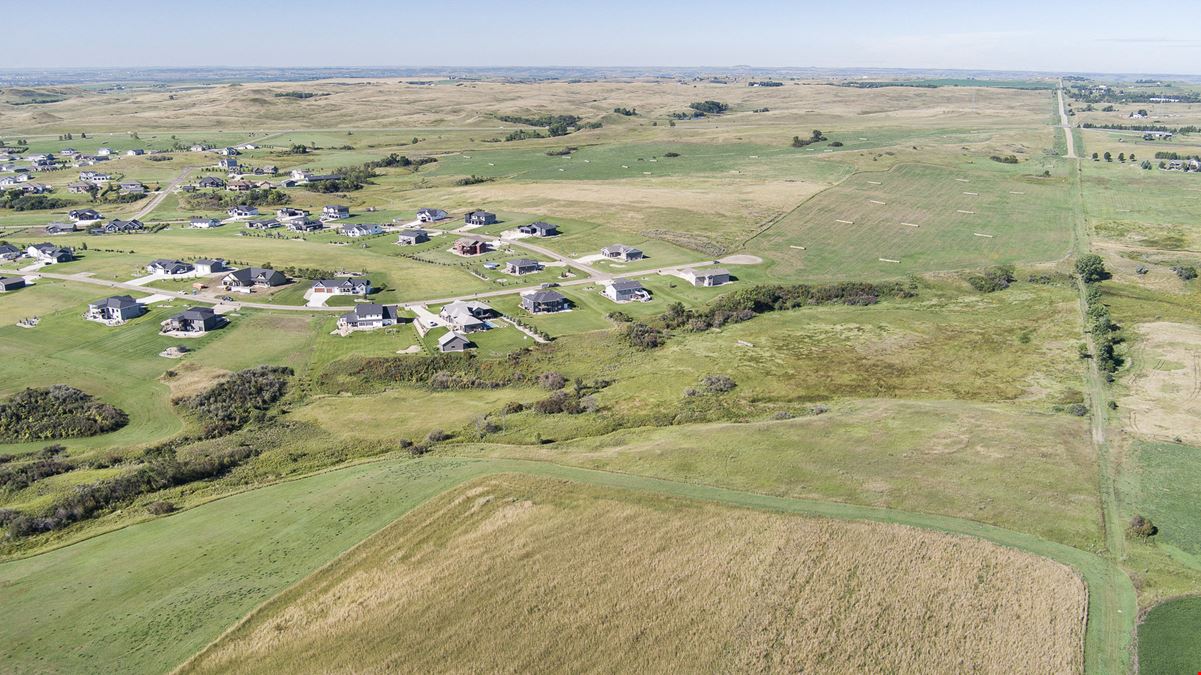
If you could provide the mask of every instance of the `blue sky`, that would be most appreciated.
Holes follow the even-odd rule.
[[[1197,1],[1165,0],[1150,8],[1109,0],[1085,2],[1033,0],[808,2],[768,0],[663,2],[653,0],[463,1],[162,0],[110,1],[48,0],[27,12],[24,28],[7,35],[1,66],[28,67],[77,66],[266,66],[443,65],[726,66],[913,67],[1068,71],[1194,73],[1201,70],[1201,33],[1196,32]]]

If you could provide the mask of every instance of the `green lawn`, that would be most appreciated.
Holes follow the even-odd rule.
[[[1198,665],[1201,661],[1201,597],[1186,597],[1169,601],[1157,606],[1148,613],[1138,627],[1139,653],[1138,666],[1140,675],[1172,675],[1192,673],[1198,670]]]

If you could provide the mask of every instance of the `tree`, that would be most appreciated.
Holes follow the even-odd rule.
[[[1119,162],[1124,163],[1126,160],[1125,153],[1119,153],[1118,157],[1119,161]]]
[[[1106,279],[1110,276],[1105,268],[1103,260],[1098,254],[1085,254],[1076,261],[1075,268],[1076,272],[1085,283],[1092,283]]]
[[[1103,156],[1104,160],[1107,162],[1112,162],[1112,156],[1110,152],[1106,151]]]
[[[1097,152],[1093,152],[1095,153],[1092,153],[1092,159],[1095,161],[1099,160],[1099,155]]]

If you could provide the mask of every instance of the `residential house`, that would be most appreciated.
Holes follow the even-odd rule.
[[[193,152],[204,152],[210,150],[212,147],[205,144],[197,144],[191,146],[190,149]]]
[[[354,224],[352,225],[346,225],[340,228],[340,233],[345,236],[352,237],[359,237],[376,235],[384,233],[382,227],[377,224]]]
[[[343,329],[364,330],[373,329],[395,325],[398,321],[397,305],[385,305],[370,303],[360,303],[355,305],[350,312],[341,316],[338,320],[338,327]]]
[[[197,186],[192,184],[184,184],[179,186],[178,190],[187,193],[192,193],[197,190]]]
[[[253,221],[247,222],[247,228],[258,230],[267,230],[281,227],[282,225],[278,220],[272,219],[267,220]]]
[[[80,181],[97,185],[106,184],[112,180],[111,174],[89,170],[80,172],[79,177]]]
[[[438,347],[440,352],[462,352],[474,346],[466,337],[457,333],[450,331],[443,335],[438,340]]]
[[[47,264],[66,262],[73,260],[74,256],[70,250],[56,246],[50,243],[43,243],[31,245],[26,249],[26,255],[42,263]]]
[[[301,219],[301,220],[289,220],[286,225],[289,230],[301,233],[319,231],[324,229],[324,225],[319,221]]]
[[[74,194],[86,194],[91,192],[94,188],[92,184],[84,182],[70,182],[67,187],[68,192]]]
[[[225,147],[217,151],[221,155],[229,157],[236,156],[240,154],[238,150],[233,147]]]
[[[444,220],[449,218],[449,214],[445,210],[432,208],[420,208],[417,212],[417,221],[424,223],[429,223]]]
[[[535,260],[522,258],[506,261],[505,273],[518,276],[537,272],[542,269],[542,264]]]
[[[13,245],[5,243],[0,243],[0,260],[5,261],[11,261],[20,258],[23,254],[21,249]]]
[[[198,180],[198,187],[202,189],[219,188],[225,187],[225,181],[218,177],[212,176],[204,176]]]
[[[615,302],[650,301],[650,294],[638,280],[614,279],[604,283],[602,294]]]
[[[55,222],[48,224],[45,228],[46,235],[57,235],[73,233],[77,231],[76,225],[73,223],[64,223]]]
[[[237,218],[250,217],[259,215],[259,211],[256,207],[247,205],[237,205],[229,208],[227,211],[229,217]]]
[[[290,171],[290,176],[293,181],[300,182],[308,182],[312,176],[312,172],[304,169],[294,169]]]
[[[96,152],[97,156],[109,156],[114,154],[114,150],[110,148],[106,147],[101,147]]]
[[[190,219],[189,224],[190,228],[203,229],[207,229],[219,227],[222,224],[216,218],[208,217],[201,217],[197,216]]]
[[[103,217],[100,213],[92,209],[76,209],[68,212],[68,215],[71,220],[78,223],[98,221],[102,219]]]
[[[490,327],[486,320],[500,315],[492,307],[484,303],[476,301],[455,301],[444,306],[438,316],[450,327],[457,332],[467,333],[486,330]]]
[[[227,271],[228,267],[223,259],[198,259],[193,264],[195,270],[198,274],[207,275]]]
[[[236,172],[239,167],[239,163],[237,159],[233,158],[223,158],[218,161],[218,168],[230,172]]]
[[[25,279],[22,277],[0,277],[0,292],[10,292],[22,288],[26,285]]]
[[[314,281],[311,291],[315,294],[348,295],[356,295],[365,296],[371,292],[371,284],[369,279],[360,277],[352,277],[337,279],[324,279]]]
[[[68,157],[74,157],[80,154],[76,149],[72,148],[65,148],[60,151],[61,155]]]
[[[276,218],[282,221],[285,221],[295,219],[302,219],[306,218],[310,215],[308,211],[301,209],[289,207],[284,207],[276,210]]]
[[[109,324],[119,324],[142,315],[146,312],[146,306],[135,301],[130,295],[119,295],[110,297],[90,303],[84,318],[88,320]]]
[[[139,182],[124,182],[119,185],[121,195],[122,194],[135,194],[144,195],[147,191],[144,185]]]
[[[53,170],[58,168],[58,164],[52,160],[37,160],[32,162],[31,163],[31,168],[35,171],[46,171]]]
[[[46,194],[53,191],[53,187],[45,184],[26,182],[20,189],[25,194]]]
[[[620,244],[615,244],[601,249],[601,255],[608,259],[626,262],[638,260],[644,258],[643,252],[638,249]]]
[[[179,260],[157,259],[146,265],[146,271],[151,274],[180,275],[190,273],[194,271],[193,265]]]
[[[269,268],[253,267],[246,267],[231,272],[224,277],[221,282],[227,289],[247,291],[253,288],[268,288],[282,285],[287,283],[287,277],[280,272]]]
[[[235,180],[229,182],[226,186],[226,191],[241,192],[245,192],[253,189],[253,185],[247,181],[241,180]]]
[[[398,238],[397,243],[403,245],[414,245],[429,241],[428,233],[420,229],[408,229],[398,232]]]
[[[348,206],[340,205],[325,205],[322,210],[322,219],[326,219],[331,220],[335,219],[348,218],[350,214]]]
[[[28,155],[25,159],[32,162],[37,162],[54,161],[54,156],[50,153],[40,153],[38,154],[32,154]]]
[[[467,213],[464,218],[464,222],[469,225],[475,225],[480,226],[493,224],[498,222],[496,214],[481,210],[476,210]]]
[[[182,312],[171,317],[162,323],[162,332],[201,333],[205,333],[219,328],[225,324],[225,319],[217,315],[212,308],[204,307],[191,307]]]
[[[95,234],[107,234],[129,232],[139,231],[144,229],[144,225],[137,219],[126,221],[115,219],[106,224],[90,229],[88,233]]]
[[[558,226],[540,221],[517,227],[518,232],[537,237],[546,237],[555,236],[559,234]]]
[[[126,156],[140,156],[145,154],[145,150],[138,148],[134,148],[136,149],[131,149],[126,151]]]
[[[489,247],[487,241],[477,238],[460,238],[454,242],[453,247],[454,252],[460,255],[469,256],[479,255],[489,252]]]
[[[726,269],[709,267],[710,268],[692,268],[685,270],[680,274],[683,278],[694,286],[703,287],[711,287],[723,285],[731,281],[730,274]]]
[[[551,313],[568,310],[570,306],[566,297],[554,290],[537,290],[521,294],[521,307],[532,313]]]

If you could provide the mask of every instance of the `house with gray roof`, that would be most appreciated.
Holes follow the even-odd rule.
[[[311,292],[315,294],[346,295],[359,295],[364,296],[370,293],[372,288],[369,279],[361,277],[351,277],[339,279],[320,279],[313,282]]]
[[[224,259],[199,259],[193,262],[193,266],[198,274],[207,275],[222,272],[228,270]]]
[[[482,226],[497,223],[498,221],[495,213],[480,210],[476,210],[467,213],[464,218],[464,224]]]
[[[179,260],[157,259],[146,265],[146,271],[151,274],[176,275],[180,275],[190,273],[194,271],[193,265]]]
[[[521,294],[521,305],[525,310],[535,314],[565,311],[570,308],[569,302],[565,296],[553,290],[537,290]]]
[[[282,227],[282,223],[275,219],[266,219],[268,220],[252,221],[247,222],[246,227],[250,229],[263,230],[273,229]]]
[[[221,225],[220,221],[215,218],[207,217],[192,217],[189,222],[189,227],[197,229],[209,229],[218,227]]]
[[[74,260],[73,253],[68,249],[59,247],[50,243],[43,243],[31,245],[26,249],[26,255],[42,263],[47,264],[66,262]]]
[[[397,243],[403,245],[414,245],[429,241],[429,237],[426,231],[419,229],[406,229],[397,233],[398,238]]]
[[[498,312],[490,306],[482,302],[476,301],[455,301],[444,306],[438,315],[447,325],[457,332],[467,333],[486,330],[491,327],[486,320],[499,316]]]
[[[47,235],[58,235],[72,233],[77,231],[76,225],[73,223],[63,223],[56,222],[50,223],[44,228]]]
[[[438,339],[438,347],[440,352],[462,352],[474,346],[466,337],[453,331],[449,331]]]
[[[530,259],[521,258],[507,261],[505,267],[504,273],[518,276],[537,272],[542,269],[542,265],[538,261]]]
[[[252,217],[259,215],[259,211],[256,207],[248,205],[237,205],[229,208],[227,211],[228,216],[234,218]]]
[[[136,219],[125,221],[118,219],[114,219],[106,224],[91,228],[88,233],[97,235],[134,232],[145,229],[143,223]]]
[[[556,236],[560,233],[556,225],[540,221],[517,227],[518,232],[537,237],[545,237]]]
[[[645,289],[639,281],[626,279],[613,279],[604,283],[602,294],[615,302],[647,301],[651,299],[650,293]]]
[[[287,276],[273,269],[258,267],[245,267],[228,273],[222,279],[221,283],[228,289],[248,292],[254,288],[268,288],[282,285],[287,283]]]
[[[607,259],[625,262],[639,260],[645,257],[643,252],[636,248],[627,246],[620,244],[615,244],[601,249],[601,255]]]
[[[377,224],[352,224],[342,226],[339,231],[343,236],[354,237],[360,237],[377,235],[383,233],[382,227]]]
[[[195,333],[206,333],[221,327],[227,323],[225,319],[216,314],[212,308],[206,307],[191,307],[177,314],[162,322],[162,332]]]
[[[0,292],[10,292],[22,288],[26,286],[26,280],[22,277],[0,277]]]
[[[74,222],[88,222],[101,220],[103,217],[98,211],[91,209],[76,209],[68,212],[69,218]]]
[[[339,329],[360,330],[370,330],[394,325],[399,322],[397,305],[384,305],[372,303],[357,303],[350,312],[341,316],[338,320]]]
[[[9,261],[16,260],[22,256],[22,250],[11,244],[0,244],[0,260]]]
[[[680,276],[693,285],[700,287],[711,287],[723,285],[730,282],[731,278],[728,270],[722,268],[710,267],[705,267],[701,268],[691,268],[684,270]]]
[[[350,216],[349,207],[342,205],[325,205],[322,210],[322,219],[327,220],[333,220],[347,218]]]
[[[416,215],[418,221],[424,223],[429,223],[444,220],[449,218],[449,214],[445,210],[432,208],[419,208]]]
[[[111,325],[119,324],[142,315],[146,312],[146,307],[135,301],[130,295],[118,295],[89,303],[88,309],[84,316],[85,319]]]
[[[219,177],[211,176],[204,176],[199,179],[197,183],[198,187],[202,189],[222,188],[225,187],[225,181]]]

